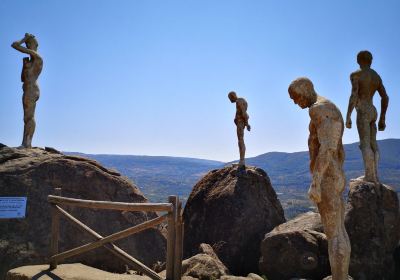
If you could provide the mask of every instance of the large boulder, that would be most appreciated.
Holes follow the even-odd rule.
[[[260,253],[259,245],[264,235],[278,225],[285,222],[283,210],[275,192],[266,173],[261,169],[247,166],[245,171],[241,170],[236,166],[230,166],[212,171],[205,175],[194,187],[184,208],[184,255],[188,257],[195,255],[201,242],[211,244],[221,260],[234,275],[246,275],[251,272],[257,272]]]
[[[97,162],[78,157],[64,155],[51,148],[46,150],[38,148],[28,149],[16,149],[0,145],[0,192],[2,196],[27,196],[26,219],[10,219],[0,221],[0,280],[4,277],[5,273],[11,268],[24,265],[41,264],[48,262],[51,226],[50,206],[47,200],[47,196],[54,193],[54,188],[62,188],[62,195],[67,197],[96,200],[131,202],[147,202],[147,200],[135,185],[130,181],[116,172],[103,167]],[[72,207],[64,207],[67,211],[103,236],[105,236],[156,217],[157,213],[145,212],[124,212],[105,210],[95,210]],[[149,266],[156,262],[165,260],[166,246],[165,238],[158,229],[150,229],[118,242],[116,244]],[[111,271],[122,272],[126,270],[125,264],[104,249],[100,248],[74,258],[69,259],[65,262],[79,262],[105,270]],[[60,231],[60,251],[64,251],[93,241],[93,238],[73,227],[70,222],[61,218]]]
[[[346,208],[346,215],[345,224],[351,243],[352,253],[351,251],[350,275],[357,279],[363,280],[382,279],[394,279],[395,269],[394,259],[393,255],[400,239],[400,226],[399,203],[396,192],[389,186],[382,184],[375,184],[358,179],[350,180],[350,188],[348,202]]]
[[[268,280],[284,280],[294,278],[298,278],[321,279],[330,274],[329,259],[327,248],[328,246],[326,237],[323,233],[323,227],[318,213],[308,212],[278,226],[272,231],[266,234],[264,239],[261,244],[261,256],[259,265],[261,273],[267,276]]]

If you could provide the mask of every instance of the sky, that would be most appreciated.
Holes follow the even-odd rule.
[[[11,43],[22,38],[26,32],[34,34],[39,42],[39,51],[45,63],[39,79],[41,95],[36,108],[36,130],[32,144],[41,147],[49,146],[59,150],[90,153],[179,156],[229,161],[239,157],[234,119],[235,107],[226,96],[231,89],[248,101],[251,132],[245,131],[246,157],[273,151],[290,152],[307,150],[308,127],[309,119],[308,112],[294,105],[287,92],[288,84],[297,77],[305,76],[311,79],[317,92],[334,102],[345,116],[351,88],[349,77],[351,72],[357,70],[356,55],[361,50],[370,50],[374,57],[372,68],[380,74],[390,99],[386,120],[386,131],[378,133],[377,139],[400,138],[400,55],[400,1],[347,1],[295,0],[267,1],[243,0],[217,1],[121,0],[115,1],[89,0],[49,1],[0,0],[0,142],[10,146],[19,146],[22,140],[23,124],[22,92],[20,74],[24,55],[11,48]],[[354,127],[344,131],[343,143],[358,142],[354,111],[352,116]],[[376,93],[375,105],[380,112],[380,98]]]

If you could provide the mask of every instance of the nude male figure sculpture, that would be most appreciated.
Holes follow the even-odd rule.
[[[364,180],[377,183],[378,182],[377,169],[379,157],[379,153],[376,138],[377,131],[376,127],[377,111],[373,104],[373,96],[377,90],[381,98],[381,113],[378,124],[379,131],[383,131],[386,127],[385,120],[386,111],[388,106],[389,99],[381,79],[379,75],[374,70],[370,68],[372,61],[372,54],[368,51],[360,51],[357,56],[357,61],[360,66],[360,69],[352,73],[350,77],[352,85],[352,90],[349,102],[346,121],[346,127],[350,129],[352,127],[351,116],[353,109],[356,108],[357,114],[357,125],[360,141],[360,148],[362,152],[365,170]]]
[[[35,37],[31,34],[26,33],[23,39],[12,43],[13,48],[23,53],[30,55],[30,57],[23,57],[23,67],[21,75],[21,80],[23,83],[23,98],[22,98],[24,113],[24,130],[21,148],[31,148],[31,144],[36,125],[34,117],[35,111],[36,103],[40,96],[40,92],[37,80],[42,70],[43,65],[43,61],[39,54],[37,53],[38,43]],[[21,46],[25,42],[26,47]]]
[[[228,95],[229,100],[233,103],[236,103],[236,113],[234,121],[237,127],[237,131],[238,143],[240,155],[239,167],[244,167],[245,165],[245,152],[246,148],[244,142],[244,128],[246,127],[248,131],[252,130],[248,122],[249,117],[247,113],[248,104],[244,98],[238,98],[235,92],[231,91]]]
[[[342,138],[344,127],[342,116],[338,108],[330,101],[315,92],[312,82],[307,78],[298,78],[291,83],[288,90],[291,99],[299,106],[303,109],[309,108],[310,121],[309,128],[310,133],[308,142],[310,157],[310,170],[312,174],[312,182],[308,193],[311,200],[317,205],[328,241],[328,247],[329,257],[332,275],[332,280],[346,280],[352,278],[348,278],[348,272],[351,249],[349,238],[345,229],[344,220],[344,202],[342,196],[345,186],[345,177],[343,169],[344,156],[345,156],[342,144]]]

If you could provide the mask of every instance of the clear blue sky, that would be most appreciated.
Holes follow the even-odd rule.
[[[246,133],[247,157],[271,151],[298,151],[307,149],[309,113],[294,105],[288,96],[287,87],[294,78],[305,75],[313,81],[317,92],[333,101],[345,115],[350,91],[349,74],[358,68],[355,57],[358,51],[368,48],[374,55],[373,67],[381,75],[390,98],[386,131],[378,133],[378,138],[400,138],[400,57],[400,1],[322,1],[318,0],[294,1],[160,1],[102,1],[98,0],[40,1],[1,0],[0,5],[0,141],[12,147],[20,145],[23,130],[20,74],[23,55],[10,47],[12,42],[23,37],[25,32],[34,33],[39,41],[39,51],[44,59],[44,68],[39,80],[41,95],[36,112],[37,128],[33,141],[34,146],[51,146],[60,150],[93,153],[186,156],[228,161],[239,158],[234,121],[235,106],[226,97],[231,89],[248,100],[252,132]],[[344,132],[344,143],[359,141],[355,127]],[[376,97],[375,103],[380,110],[380,100]]]

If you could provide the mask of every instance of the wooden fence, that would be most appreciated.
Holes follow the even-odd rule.
[[[50,269],[55,269],[58,263],[67,258],[81,254],[99,247],[104,247],[110,252],[132,266],[132,267],[155,280],[164,280],[157,273],[124,251],[113,243],[116,241],[160,224],[167,220],[168,225],[167,248],[166,271],[166,280],[181,280],[182,262],[183,236],[182,205],[177,196],[169,196],[169,203],[130,203],[86,200],[61,197],[61,189],[56,189],[56,195],[48,195],[48,201],[51,205],[52,224],[51,235]],[[96,209],[104,209],[124,211],[161,211],[166,213],[166,214],[104,237],[99,234],[61,208],[61,206],[69,206]],[[59,223],[61,215],[68,220],[79,229],[91,235],[96,241],[60,253],[58,249],[59,237]]]

